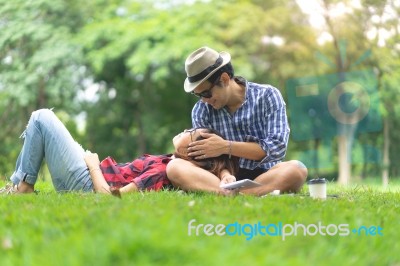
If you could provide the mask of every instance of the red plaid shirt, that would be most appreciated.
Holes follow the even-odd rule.
[[[121,187],[133,182],[135,183],[140,190],[158,190],[171,185],[171,184],[166,174],[166,167],[171,158],[171,154],[167,155],[150,155],[146,154],[128,163],[116,163],[114,159],[110,157],[105,158],[100,165],[101,170],[107,183],[112,186]]]

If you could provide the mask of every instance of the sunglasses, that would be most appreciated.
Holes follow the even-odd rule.
[[[191,129],[186,129],[182,132],[187,133],[191,134],[190,135],[191,140],[193,143],[193,136],[192,136],[195,131],[196,133],[197,128],[193,128]]]
[[[212,97],[212,89],[216,86],[219,81],[219,79],[218,79],[213,83],[212,83],[211,87],[208,89],[199,93],[191,92],[191,94],[195,95],[197,97],[202,98],[206,98],[208,99]]]

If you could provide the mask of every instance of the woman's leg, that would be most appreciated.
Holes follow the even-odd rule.
[[[211,173],[199,167],[188,161],[181,159],[176,158],[169,162],[167,166],[167,175],[174,187],[179,188],[185,191],[205,191],[210,192],[221,193],[220,183],[220,179]]]
[[[34,186],[37,180],[39,170],[43,160],[45,158],[50,172],[54,187],[58,191],[82,190],[87,191],[92,190],[92,184],[89,172],[83,157],[84,151],[80,145],[74,141],[71,135],[62,123],[50,109],[42,109],[32,113],[27,128],[23,134],[24,144],[16,164],[16,169],[10,180],[15,184],[26,183]]]

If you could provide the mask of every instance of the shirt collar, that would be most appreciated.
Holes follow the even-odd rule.
[[[234,76],[234,79],[236,83],[245,87],[245,97],[244,101],[242,105],[247,101],[248,93],[247,95],[248,87],[248,81],[244,78],[240,76]]]

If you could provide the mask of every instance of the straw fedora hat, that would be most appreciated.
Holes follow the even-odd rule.
[[[187,92],[191,92],[196,89],[196,87],[206,80],[214,73],[223,66],[230,62],[231,57],[229,53],[225,52],[218,52],[208,47],[203,47],[193,52],[193,53],[188,56],[185,62],[185,69],[187,76],[184,83],[184,90]]]

